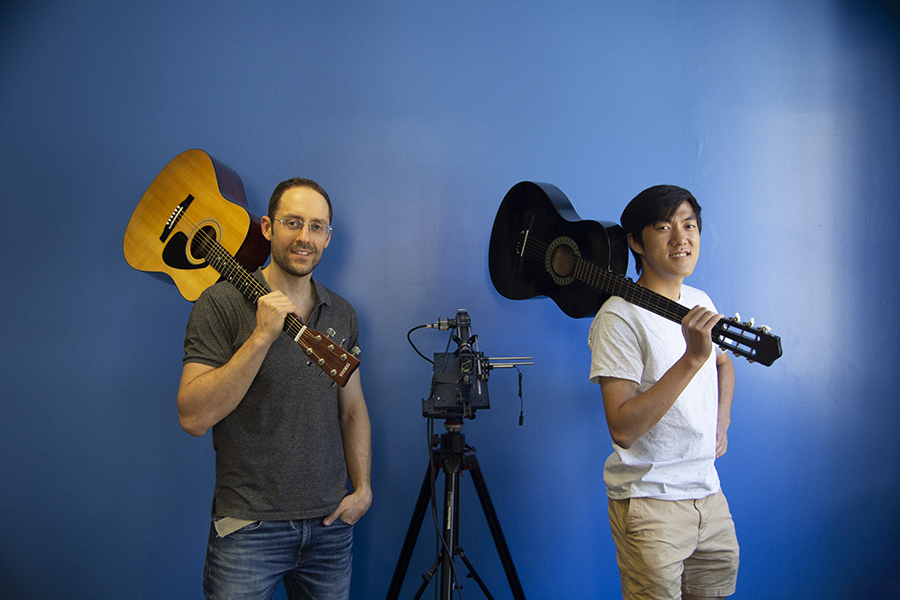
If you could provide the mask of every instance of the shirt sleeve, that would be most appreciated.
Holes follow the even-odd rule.
[[[599,383],[599,377],[613,377],[641,383],[644,368],[640,338],[632,325],[621,315],[613,311],[601,309],[591,326],[589,340],[591,351],[591,362],[590,381]]]
[[[234,320],[226,317],[228,310],[227,303],[220,302],[208,289],[202,293],[195,303],[190,315],[186,329],[183,363],[198,363],[218,368],[226,364],[237,350]]]

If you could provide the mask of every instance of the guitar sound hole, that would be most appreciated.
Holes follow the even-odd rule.
[[[200,228],[191,239],[190,250],[191,257],[195,260],[199,261],[205,259],[209,250],[216,241],[217,233],[216,229],[209,224]]]
[[[560,277],[568,277],[571,273],[575,263],[575,255],[573,249],[567,245],[563,244],[558,246],[553,250],[550,263],[554,274]]]

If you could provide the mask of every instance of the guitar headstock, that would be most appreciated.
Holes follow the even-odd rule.
[[[347,350],[328,336],[335,336],[335,331],[329,327],[327,335],[305,326],[293,315],[288,315],[285,321],[284,331],[299,344],[308,358],[310,365],[315,364],[337,385],[344,387],[352,374],[358,367],[360,363],[358,356],[359,350],[355,347],[351,350]]]
[[[769,327],[763,325],[755,328],[752,318],[749,323],[741,322],[739,316],[721,319],[712,331],[713,341],[723,348],[747,359],[751,362],[757,362],[766,366],[771,366],[782,354],[781,342],[780,337],[771,334]]]
[[[352,374],[361,363],[352,351],[344,349],[329,337],[315,330],[308,329],[300,342],[311,361],[318,365],[326,375],[332,379],[339,387],[344,387]]]

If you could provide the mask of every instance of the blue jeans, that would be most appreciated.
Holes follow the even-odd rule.
[[[349,596],[352,556],[353,527],[338,519],[328,528],[321,523],[324,517],[317,519],[289,521],[255,522],[224,537],[218,537],[213,522],[211,525],[203,581],[204,594],[208,600],[268,600],[283,580],[288,600],[346,600]]]

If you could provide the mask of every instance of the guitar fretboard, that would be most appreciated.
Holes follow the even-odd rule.
[[[572,258],[573,262],[571,274],[576,279],[588,285],[596,288],[608,294],[621,297],[627,301],[668,319],[680,324],[682,320],[690,310],[680,304],[637,284],[631,280],[601,268],[591,262],[573,254]],[[524,252],[530,258],[544,262],[550,245],[530,235],[523,237],[525,245]]]
[[[609,294],[621,297],[627,301],[680,324],[684,317],[690,311],[686,307],[638,284],[629,279],[621,277],[600,268],[592,263],[576,256],[574,276],[579,280],[589,285],[597,288]]]

